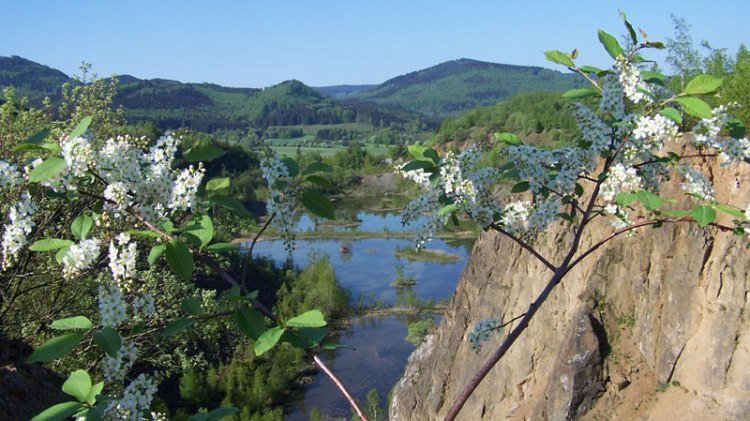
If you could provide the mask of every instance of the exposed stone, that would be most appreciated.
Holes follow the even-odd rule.
[[[621,237],[601,247],[568,274],[548,298],[521,337],[481,383],[460,414],[461,420],[537,419],[576,418],[593,404],[596,413],[607,419],[636,419],[674,415],[682,419],[750,419],[750,319],[747,309],[750,298],[750,252],[746,250],[747,239],[711,227],[705,230],[690,222],[643,229],[630,237]],[[510,240],[493,232],[486,232],[477,241],[447,311],[435,334],[429,350],[410,362],[407,373],[395,388],[390,416],[399,420],[431,420],[443,418],[462,388],[503,339],[501,334],[489,339],[479,352],[473,350],[467,338],[477,322],[492,316],[506,322],[523,313],[549,280],[551,271]],[[602,367],[590,359],[583,369],[566,362],[580,353],[581,344],[570,333],[581,323],[580,313],[593,299],[597,304],[610,349]],[[705,165],[703,170],[715,180],[717,201],[744,208],[750,200],[750,173],[733,166]],[[543,254],[558,262],[572,239],[564,226],[550,228],[535,244]],[[594,243],[612,231],[606,223],[594,223],[582,239],[583,248]],[[677,189],[679,179],[665,186],[667,196],[684,197]],[[610,392],[597,399],[601,393],[599,375]],[[584,371],[595,380],[575,383]],[[732,217],[721,215],[718,222],[730,226]]]

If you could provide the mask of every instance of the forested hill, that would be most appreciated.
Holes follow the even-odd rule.
[[[520,66],[485,62],[468,59],[460,59],[442,63],[426,69],[413,72],[388,80],[377,87],[351,96],[351,100],[399,106],[405,109],[419,112],[425,115],[442,117],[459,114],[474,107],[493,105],[520,92],[539,91],[562,91],[583,85],[582,78],[539,67]]]
[[[27,97],[32,104],[39,104],[45,97],[49,97],[54,100],[59,98],[61,86],[66,82],[71,81],[70,77],[60,71],[17,56],[4,57],[0,55],[0,88],[8,86],[12,86],[16,88],[16,94],[21,97]]]
[[[162,129],[172,129],[186,127],[205,132],[212,132],[222,129],[244,129],[249,127],[264,129],[270,126],[315,125],[350,123],[362,123],[376,127],[385,127],[421,121],[422,117],[417,113],[380,105],[363,103],[355,104],[344,104],[296,80],[287,81],[264,89],[244,88],[233,88],[207,83],[186,83],[163,79],[139,79],[128,75],[118,76],[118,88],[115,104],[123,107],[126,119],[132,123],[149,120],[154,122]],[[27,96],[33,105],[39,105],[44,97],[48,96],[55,100],[59,98],[62,84],[66,82],[78,83],[58,70],[18,57],[0,57],[0,89],[13,85],[18,96]]]
[[[317,91],[325,95],[338,99],[350,97],[359,93],[367,91],[378,87],[378,85],[368,84],[363,85],[338,85],[318,87],[314,87]]]

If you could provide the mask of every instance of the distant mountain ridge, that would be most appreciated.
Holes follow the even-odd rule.
[[[519,92],[530,91],[558,91],[580,86],[582,82],[572,74],[565,74],[545,68],[492,63],[460,58],[393,78],[379,85],[339,85],[313,88],[293,79],[264,89],[226,87],[210,83],[186,83],[165,79],[141,79],[128,75],[117,76],[119,84],[115,104],[124,107],[126,120],[133,122],[152,120],[163,129],[186,127],[209,132],[221,129],[265,128],[274,126],[355,123],[363,123],[379,127],[419,120],[434,126],[440,119],[480,106],[492,105]],[[17,56],[0,57],[0,87],[15,86],[18,96],[27,96],[32,104],[39,104],[44,97],[59,98],[61,84],[76,81],[60,71]]]
[[[581,86],[585,83],[577,76],[539,67],[510,65],[486,62],[463,58],[442,63],[428,68],[392,78],[375,88],[355,94],[348,99],[354,101],[371,102],[382,105],[397,105],[407,110],[416,111],[426,115],[444,117],[450,115],[455,115],[478,106],[488,106],[510,97],[517,93],[535,91],[561,91]]]

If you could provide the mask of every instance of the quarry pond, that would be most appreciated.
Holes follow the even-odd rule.
[[[411,238],[396,238],[382,237],[382,230],[404,234],[397,214],[360,212],[357,216],[359,236],[354,239],[330,239],[322,238],[298,240],[296,249],[290,254],[286,252],[282,240],[259,241],[255,246],[253,256],[270,258],[280,266],[291,259],[294,265],[303,268],[312,260],[325,255],[333,266],[339,284],[350,292],[353,305],[401,306],[416,303],[439,303],[450,299],[471,250],[473,240],[449,240],[433,239],[427,247],[447,259],[422,259],[403,252],[413,250],[415,241]],[[439,322],[439,315],[411,314],[357,317],[347,323],[348,328],[336,334],[343,348],[322,354],[325,360],[347,385],[360,403],[364,403],[370,389],[377,389],[381,407],[387,407],[386,399],[403,372],[408,358],[415,346],[406,340],[408,323],[429,317]],[[331,381],[319,371],[310,383],[294,393],[286,409],[288,420],[307,420],[315,407],[324,418],[350,418],[350,409]],[[296,227],[302,231],[314,231],[330,229],[316,226],[316,221],[304,215]],[[395,288],[394,281],[398,278],[414,280],[414,284],[406,288]],[[379,233],[377,237],[368,237],[366,232]],[[334,227],[338,230],[350,228]]]

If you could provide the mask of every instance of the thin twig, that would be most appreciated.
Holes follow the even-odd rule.
[[[527,243],[516,236],[495,223],[491,223],[490,227],[513,240],[523,248],[531,253],[542,263],[549,269],[554,272],[558,268],[551,263],[543,256],[531,246]]]
[[[243,262],[243,266],[241,278],[241,284],[245,286],[247,272],[249,265],[249,263],[252,257],[254,248],[258,240],[268,227],[276,215],[276,212],[273,212],[268,218],[261,229],[253,239],[250,247],[248,252],[247,252]]]
[[[313,354],[313,359],[316,365],[318,365],[333,382],[349,402],[349,403],[355,410],[355,411],[362,421],[367,421],[367,419],[362,411],[357,404],[356,400],[352,396],[345,386],[334,374],[323,362],[317,354]]]

